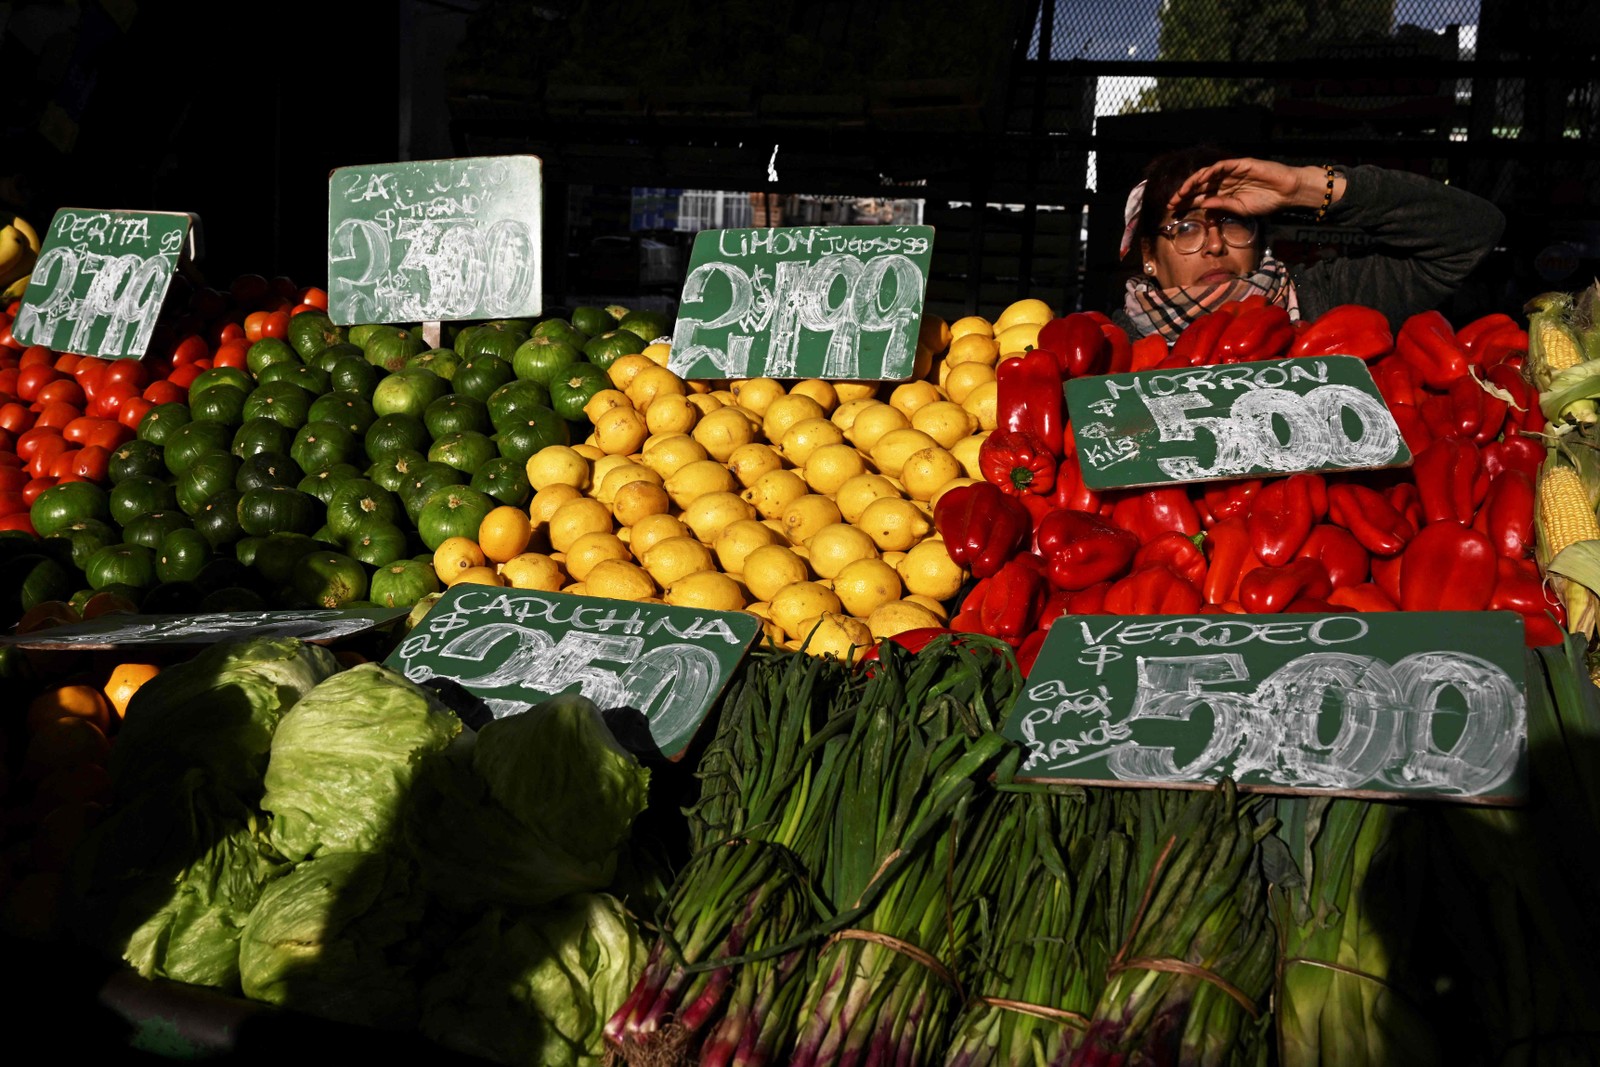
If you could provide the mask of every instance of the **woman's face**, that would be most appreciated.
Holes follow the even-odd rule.
[[[1163,218],[1163,234],[1154,238],[1142,238],[1143,262],[1153,264],[1155,268],[1153,276],[1156,286],[1163,289],[1206,287],[1252,273],[1260,263],[1259,232],[1250,245],[1231,244],[1223,237],[1226,229],[1237,242],[1243,235],[1237,224],[1229,226],[1229,216],[1196,208],[1176,217],[1169,214]],[[1177,245],[1186,243],[1174,228],[1176,223],[1203,224],[1204,230],[1199,248],[1189,253],[1180,252]],[[1245,226],[1253,226],[1248,219]]]

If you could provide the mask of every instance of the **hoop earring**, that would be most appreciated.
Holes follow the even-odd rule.
[[[1155,273],[1155,265],[1151,262],[1146,262],[1143,268],[1145,273],[1152,275]]]

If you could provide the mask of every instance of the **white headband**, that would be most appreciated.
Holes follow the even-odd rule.
[[[1132,246],[1132,241],[1147,182],[1142,180],[1133,187],[1128,196],[1124,211],[1125,224],[1121,239],[1119,258],[1127,256]]]

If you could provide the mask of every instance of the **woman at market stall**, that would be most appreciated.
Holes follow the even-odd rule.
[[[1133,273],[1126,285],[1123,307],[1112,315],[1134,338],[1159,333],[1174,342],[1186,325],[1226,302],[1260,294],[1289,311],[1292,319],[1312,319],[1337,304],[1358,303],[1382,310],[1396,329],[1407,316],[1433,308],[1451,294],[1498,240],[1506,222],[1501,210],[1482,198],[1417,175],[1370,166],[1292,166],[1257,158],[1231,158],[1213,145],[1168,152],[1153,159],[1127,200],[1121,254]],[[1266,245],[1265,219],[1287,209],[1308,212],[1315,223],[1359,230],[1373,239],[1375,251],[1290,269]]]

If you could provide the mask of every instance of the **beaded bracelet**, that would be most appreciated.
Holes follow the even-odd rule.
[[[1327,183],[1321,205],[1315,213],[1314,222],[1319,223],[1323,221],[1331,205],[1333,199],[1335,186],[1335,167],[1329,163],[1325,168]]]

